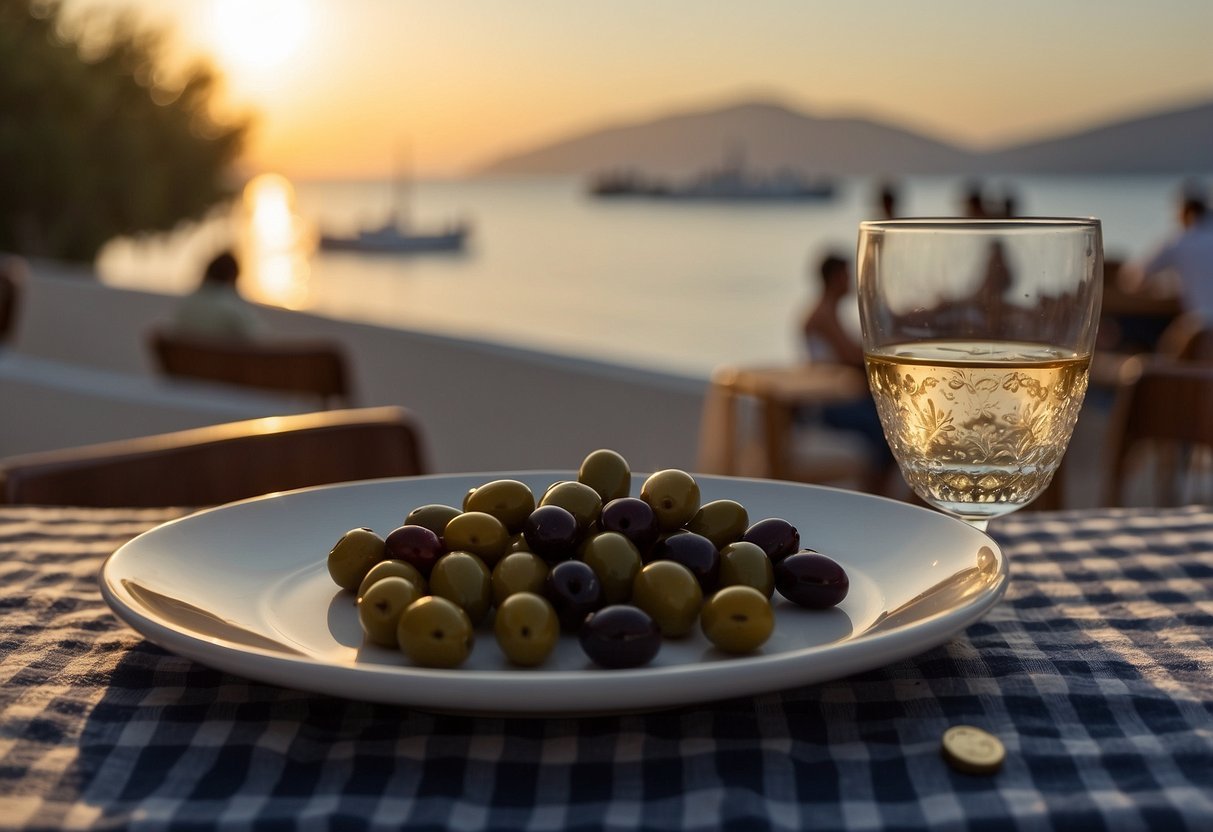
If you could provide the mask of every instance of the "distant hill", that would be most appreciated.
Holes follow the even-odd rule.
[[[1131,173],[1148,172],[1176,173],[1213,172],[1213,102],[1125,121],[1052,139],[979,154],[901,127],[871,119],[815,117],[773,102],[757,101],[700,111],[686,112],[591,131],[488,162],[473,171],[479,174],[590,174],[612,170],[632,170],[671,176],[690,175],[721,164],[728,153],[743,152],[746,165],[765,170],[788,167],[810,174],[881,174],[1017,172]]]
[[[1118,122],[1052,139],[1024,144],[986,155],[987,168],[1009,172],[1068,173],[1198,173],[1213,172],[1213,101],[1203,105],[1160,113]]]

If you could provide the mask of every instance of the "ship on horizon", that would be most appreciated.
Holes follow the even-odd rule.
[[[600,174],[591,182],[590,193],[597,197],[641,197],[676,200],[698,201],[762,201],[819,200],[832,198],[837,190],[834,181],[827,178],[810,178],[795,170],[784,168],[770,174],[760,174],[746,168],[740,153],[736,153],[719,168],[705,172],[686,181],[677,181],[647,176],[634,170],[619,170]]]

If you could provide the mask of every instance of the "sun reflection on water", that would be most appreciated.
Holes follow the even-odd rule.
[[[249,298],[258,302],[294,309],[304,308],[311,299],[311,275],[308,257],[314,244],[306,232],[306,226],[296,212],[294,190],[289,180],[279,174],[260,174],[244,187],[240,223],[242,258],[244,275],[243,290]]]

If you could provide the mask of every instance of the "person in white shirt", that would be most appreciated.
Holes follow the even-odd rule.
[[[239,263],[231,252],[225,252],[212,259],[205,269],[201,283],[195,291],[185,297],[176,311],[174,329],[180,334],[210,339],[242,341],[251,340],[260,334],[262,326],[253,306],[240,295],[236,286],[240,271]]]
[[[1178,289],[1185,311],[1197,315],[1204,321],[1213,323],[1213,218],[1209,214],[1206,200],[1203,195],[1189,192],[1182,197],[1180,209],[1181,232],[1163,245],[1138,268],[1136,277],[1140,288],[1148,283],[1166,281],[1168,274]]]

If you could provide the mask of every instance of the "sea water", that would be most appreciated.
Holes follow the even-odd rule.
[[[835,198],[822,201],[770,203],[691,203],[594,198],[581,178],[533,177],[411,183],[404,201],[389,182],[295,182],[289,234],[256,254],[245,285],[257,299],[328,316],[386,326],[433,331],[701,378],[721,364],[785,363],[801,357],[797,320],[817,294],[816,263],[829,251],[853,258],[858,222],[873,217],[876,180],[857,177],[842,180]],[[1181,177],[1137,177],[1000,177],[985,180],[992,198],[1011,191],[1020,215],[1100,217],[1108,259],[1140,258],[1175,229],[1175,201]],[[192,288],[207,258],[219,248],[247,241],[233,217],[247,217],[247,211],[225,211],[171,235],[112,242],[97,260],[103,281],[115,285],[179,294]],[[348,233],[381,223],[393,208],[403,206],[420,231],[463,217],[474,225],[465,252],[401,255],[316,251],[316,232]],[[899,212],[907,217],[956,215],[968,180],[954,177],[914,177],[901,180]]]

